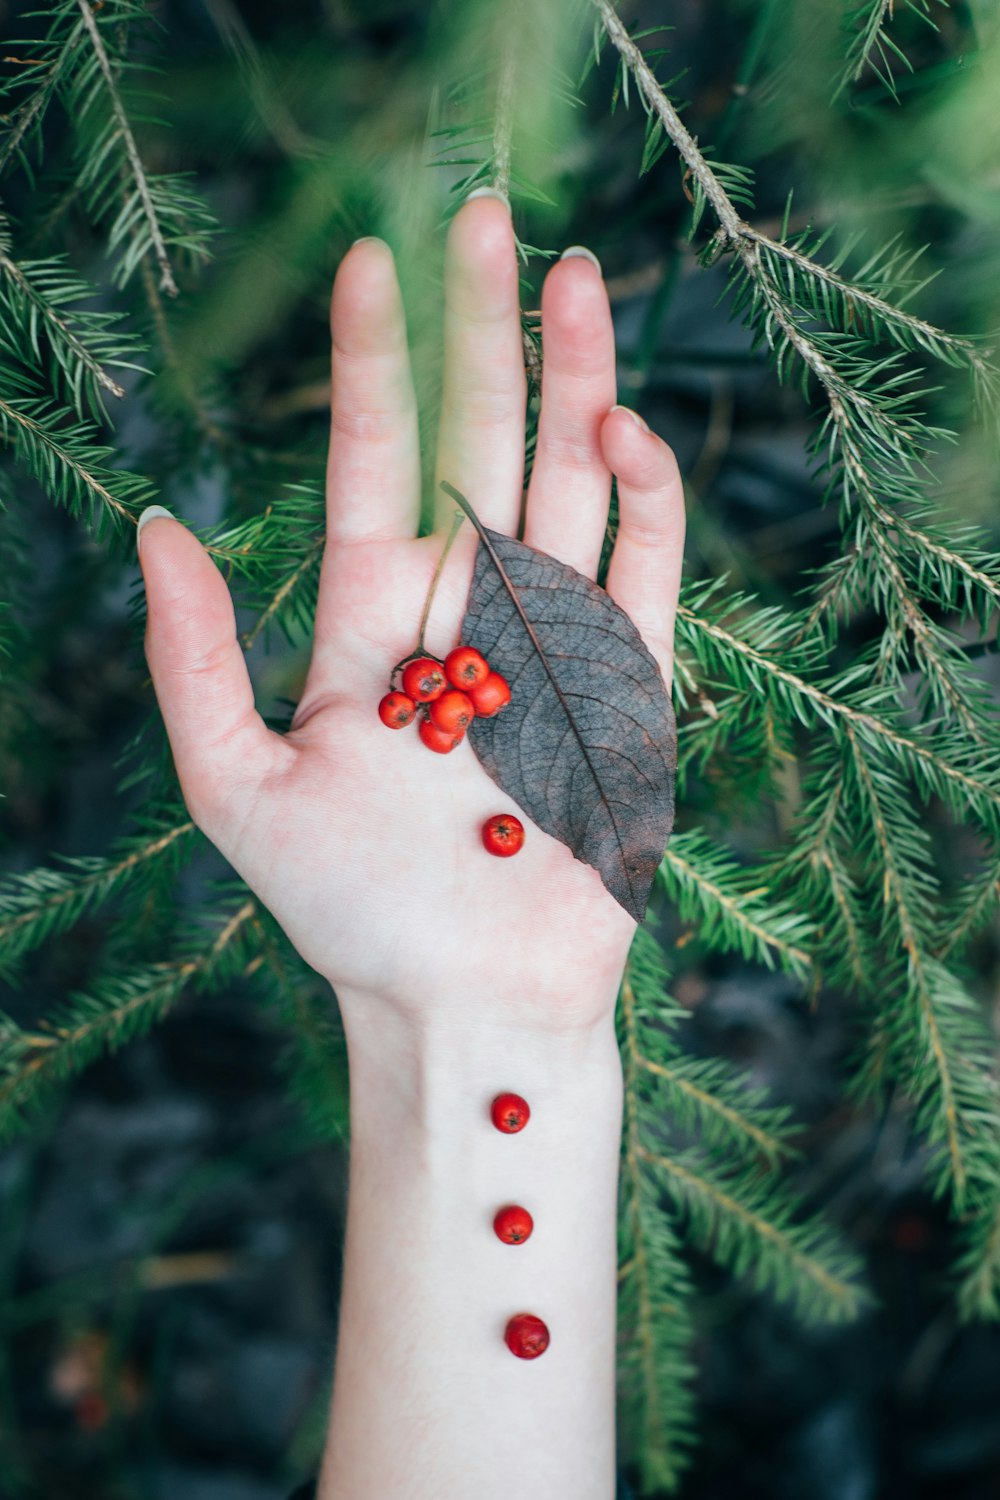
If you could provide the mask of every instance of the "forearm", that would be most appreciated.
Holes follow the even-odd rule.
[[[610,1500],[614,1492],[614,1410],[617,1174],[621,1111],[621,1073],[610,1015],[601,1029],[561,1036],[475,1025],[386,1024],[358,1002],[344,1006],[350,1056],[352,1139],[347,1241],[332,1416],[319,1500],[507,1500],[513,1484],[522,1500]],[[548,1351],[530,1362],[511,1355],[503,1339],[508,1318],[525,1310],[543,1318],[552,1335]],[[524,1095],[533,1110],[527,1128],[504,1136],[490,1123],[490,1101],[504,1089]],[[506,1245],[494,1234],[493,1215],[506,1204],[521,1204],[533,1214],[534,1232],[523,1245]]]

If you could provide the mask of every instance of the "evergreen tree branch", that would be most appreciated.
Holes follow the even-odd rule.
[[[736,1191],[722,1183],[709,1168],[639,1146],[636,1151],[640,1159],[662,1171],[665,1183],[679,1207],[691,1213],[691,1227],[708,1251],[747,1276],[758,1290],[770,1289],[783,1296],[793,1289],[801,1316],[840,1319],[856,1316],[861,1300],[857,1285],[831,1267],[830,1257],[812,1250],[812,1237],[793,1224],[784,1207],[778,1214],[764,1213],[758,1207],[759,1198],[745,1178]],[[811,1285],[812,1293],[802,1293],[803,1281]]]
[[[894,59],[912,73],[912,65],[889,31],[897,10],[908,9],[937,30],[930,16],[929,0],[863,0],[851,7],[846,18],[846,25],[853,35],[847,54],[843,73],[838,83],[834,97],[838,96],[849,84],[858,80],[867,67],[871,68],[892,96],[898,99],[892,73]]]
[[[514,120],[516,70],[516,47],[520,32],[517,13],[510,15],[506,6],[498,9],[498,17],[502,18],[500,63],[497,80],[493,135],[491,185],[509,198],[511,190],[512,151]],[[521,8],[524,0],[515,0],[515,13]]]
[[[887,1063],[916,1104],[917,1124],[933,1145],[944,1144],[947,1161],[937,1180],[937,1191],[948,1193],[959,1210],[976,1191],[997,1179],[997,1161],[989,1136],[1000,1127],[996,1083],[990,1066],[990,1042],[974,1019],[974,1007],[954,977],[925,951],[921,934],[928,924],[929,873],[917,863],[921,852],[901,788],[895,788],[884,768],[876,778],[852,731],[848,731],[854,774],[868,813],[864,826],[874,844],[882,874],[883,907],[905,955],[906,973],[896,1005],[885,1013],[878,1040],[882,1067]],[[911,1006],[916,1012],[914,1025],[910,1022]]]
[[[643,1065],[639,1047],[635,999],[627,967],[619,1000],[624,1042],[624,1121],[622,1155],[623,1238],[630,1255],[619,1276],[628,1283],[628,1304],[620,1321],[630,1329],[631,1359],[624,1363],[623,1374],[630,1363],[636,1377],[632,1403],[637,1412],[638,1445],[646,1481],[673,1489],[685,1467],[691,1440],[691,1407],[688,1345],[692,1335],[689,1312],[690,1286],[673,1248],[673,1236],[666,1237],[656,1203],[650,1203],[649,1185],[641,1164],[638,1071]],[[681,1294],[669,1311],[656,1305],[673,1290]],[[666,1247],[666,1256],[658,1262],[653,1247],[658,1242]]]
[[[688,130],[635,39],[630,34],[610,0],[593,0],[601,19],[602,28],[634,80],[647,110],[655,115],[715,215],[724,236],[724,243],[738,253],[752,277],[773,292],[775,283],[761,275],[764,254],[789,265],[856,308],[875,315],[886,328],[906,338],[903,347],[910,348],[914,341],[936,356],[969,364],[990,390],[996,385],[996,371],[985,361],[972,340],[953,335],[891,304],[871,291],[840,276],[835,267],[827,267],[802,252],[796,245],[780,242],[753,226],[739,213],[714,164],[710,162]],[[806,339],[798,351],[824,382],[834,376]],[[777,317],[786,317],[786,304],[776,299],[773,308]],[[786,330],[794,339],[803,339],[800,329],[794,326]]]
[[[839,722],[853,728],[875,744],[883,742],[900,753],[913,769],[933,774],[938,780],[959,787],[993,818],[1000,807],[1000,790],[942,757],[931,746],[901,732],[884,719],[837,698],[784,666],[715,621],[705,618],[682,602],[678,610],[678,623],[708,637],[791,691],[797,699],[811,704],[823,722],[832,727]]]
[[[797,1154],[789,1139],[788,1110],[765,1105],[759,1091],[753,1090],[726,1065],[715,1059],[697,1059],[679,1051],[671,1036],[687,1017],[670,1001],[667,991],[668,973],[659,948],[649,933],[637,934],[622,982],[621,1002],[635,1090],[640,1091],[643,1072],[669,1085],[657,1100],[658,1113],[697,1135],[702,1141],[725,1152],[736,1151],[749,1160],[775,1168],[781,1160]],[[648,1026],[650,1043],[657,1044],[661,1054],[655,1059],[643,1048],[641,1029]],[[636,994],[639,986],[643,999]]]
[[[104,370],[99,356],[65,317],[57,311],[46,288],[60,283],[61,300],[88,294],[89,289],[71,281],[64,268],[54,261],[20,265],[12,258],[9,230],[6,220],[0,214],[0,278],[5,277],[10,284],[10,289],[0,288],[0,296],[12,318],[16,318],[21,303],[29,312],[28,337],[37,354],[37,338],[33,332],[39,321],[45,329],[60,367],[69,378],[72,388],[79,394],[80,375],[84,372],[100,387],[119,399],[125,396],[124,388]],[[118,365],[126,362],[119,356],[112,356]]]
[[[993,1193],[963,1228],[962,1238],[964,1242],[956,1267],[956,1293],[960,1315],[964,1320],[983,1319],[994,1321],[1000,1318],[1000,1193]]]
[[[221,977],[240,963],[238,941],[257,910],[255,901],[247,900],[227,918],[211,942],[183,959],[111,976],[98,982],[91,994],[73,996],[63,1011],[36,1033],[27,1033],[6,1018],[0,1017],[0,1141],[22,1130],[52,1088],[69,1079],[105,1051],[113,1051],[148,1030],[165,1015],[190,985]]]
[[[658,876],[667,894],[678,907],[684,919],[695,924],[700,937],[712,943],[721,943],[772,967],[776,957],[783,967],[802,977],[812,967],[809,951],[788,939],[808,936],[809,924],[791,908],[784,909],[760,900],[761,892],[747,891],[740,870],[724,852],[697,833],[676,834],[665,852]]]
[[[85,914],[120,892],[143,868],[167,858],[176,861],[195,824],[188,820],[158,828],[152,837],[129,838],[118,857],[74,860],[67,871],[41,868],[27,874],[11,876],[0,889],[0,968],[6,967],[22,955],[72,926]]]
[[[870,969],[865,957],[867,944],[860,912],[858,908],[856,888],[835,847],[834,832],[843,807],[845,782],[841,767],[832,783],[823,775],[816,801],[818,816],[811,831],[808,816],[802,820],[801,836],[776,871],[779,880],[790,872],[794,876],[802,873],[804,879],[791,881],[801,900],[809,895],[809,886],[818,878],[825,882],[833,902],[834,922],[823,924],[830,929],[823,933],[822,954],[832,960],[831,967],[835,969],[839,949],[841,959],[846,945],[848,973],[862,993],[867,992]]]
[[[672,1089],[690,1099],[697,1116],[715,1115],[732,1135],[741,1137],[770,1161],[795,1154],[787,1141],[763,1128],[739,1110],[727,1103],[718,1087],[717,1077],[713,1076],[714,1089],[700,1086],[679,1068],[666,1065],[639,1053],[636,1057],[637,1067],[669,1083]]]
[[[149,236],[160,274],[159,288],[169,296],[177,296],[178,292],[152,191],[118,90],[114,73],[89,1],[78,0],[83,22],[106,85],[109,101],[117,126],[117,134],[123,149],[148,228]]]
[[[320,1140],[345,1139],[349,1130],[349,1100],[346,1046],[341,1028],[337,1025],[327,989],[315,996],[315,975],[277,935],[267,917],[260,911],[251,918],[254,939],[259,946],[262,963],[256,974],[268,1004],[274,1009],[286,1029],[287,1041],[282,1063],[292,1085],[291,1093]],[[289,972],[289,962],[295,965],[296,973]]]
[[[250,650],[260,636],[275,619],[279,617],[295,593],[320,564],[325,542],[325,534],[315,537],[309,544],[301,560],[286,576],[274,591],[269,600],[260,611],[252,627],[242,635],[241,642],[245,650]]]
[[[62,81],[62,75],[69,65],[84,37],[84,22],[78,21],[66,37],[64,45],[55,52],[48,51],[44,60],[32,66],[29,76],[42,78],[40,84],[9,117],[9,132],[0,144],[0,176],[4,173],[15,158],[23,152],[26,141],[33,132],[40,136],[40,126],[48,106]],[[0,93],[11,94],[16,86],[23,86],[25,80],[22,76],[17,85],[9,84]]]
[[[869,539],[887,564],[894,590],[883,574],[837,568],[822,601],[827,613],[842,599],[848,580],[857,588],[868,578],[891,615],[883,649],[887,660],[903,651],[903,634],[910,634],[936,711],[954,714],[969,737],[985,743],[990,737],[975,709],[967,703],[959,682],[963,669],[906,585],[896,535],[903,534],[926,566],[936,568],[938,588],[954,594],[952,549],[925,545],[926,534],[913,525],[896,526],[878,491],[901,507],[918,503],[918,479],[927,477],[927,443],[947,435],[918,420],[908,388],[910,378],[897,364],[903,353],[919,351],[946,364],[965,366],[973,376],[980,400],[995,409],[1000,391],[997,374],[971,340],[954,337],[888,301],[886,290],[912,296],[911,264],[891,245],[870,260],[853,283],[839,275],[839,260],[826,267],[816,258],[823,236],[805,253],[806,237],[782,244],[749,224],[736,205],[747,200],[747,175],[739,168],[710,161],[686,127],[640,47],[619,18],[610,0],[594,0],[605,33],[618,53],[623,76],[634,78],[649,123],[673,143],[695,185],[695,223],[708,204],[719,224],[704,259],[729,251],[734,255],[735,310],[744,311],[757,339],[769,345],[780,378],[795,359],[817,381],[827,400],[828,415],[812,445],[813,456],[829,476],[829,493],[839,492],[846,513],[858,510],[860,554]],[[957,570],[966,587],[986,585],[989,601],[994,604],[1000,579],[967,563]],[[879,358],[872,348],[879,338],[895,344],[899,353]]]
[[[124,520],[137,524],[137,513],[152,501],[152,487],[142,477],[103,466],[111,451],[93,444],[93,425],[75,420],[73,415],[37,393],[28,377],[0,365],[0,390],[7,386],[7,394],[0,397],[0,437],[13,446],[15,454],[58,503],[65,505],[74,515],[85,511],[93,520],[109,514],[116,524]]]
[[[971,894],[967,894],[959,917],[945,931],[934,950],[935,956],[943,962],[957,949],[961,948],[969,938],[987,919],[1000,900],[1000,856],[994,854],[986,880],[971,887]]]

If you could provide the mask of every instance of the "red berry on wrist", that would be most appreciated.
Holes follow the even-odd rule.
[[[491,670],[481,683],[471,687],[468,691],[477,716],[482,717],[491,717],[510,702],[511,693],[509,685],[503,675]]]
[[[470,688],[480,684],[488,677],[490,669],[486,659],[476,649],[469,646],[460,646],[447,654],[444,663],[445,675],[453,686],[468,692]]]
[[[383,697],[379,704],[378,712],[382,723],[393,730],[407,726],[413,720],[416,710],[415,702],[403,692],[393,691]]]
[[[499,857],[509,857],[515,855],[523,846],[525,839],[525,829],[519,819],[510,814],[500,814],[489,818],[482,828],[482,842],[487,851]]]
[[[533,1220],[531,1214],[521,1206],[512,1205],[499,1209],[494,1219],[494,1230],[500,1240],[507,1244],[518,1245],[526,1241],[531,1235],[533,1228]]]
[[[455,732],[465,730],[476,715],[471,700],[465,692],[453,688],[447,690],[438,698],[431,703],[429,710],[430,719],[441,730]]]
[[[530,1119],[530,1107],[524,1098],[513,1093],[502,1093],[493,1100],[491,1107],[491,1117],[493,1125],[503,1133],[516,1133],[523,1129]]]
[[[460,744],[464,736],[464,730],[450,731],[443,730],[428,719],[422,719],[418,729],[419,735],[425,746],[438,753],[444,754],[449,753]]]
[[[523,1359],[533,1359],[543,1354],[549,1345],[550,1339],[549,1330],[542,1319],[530,1313],[520,1313],[510,1318],[505,1331],[505,1341],[512,1354]]]
[[[427,703],[437,698],[445,691],[446,681],[441,663],[429,657],[421,657],[407,664],[402,673],[402,686],[405,693],[417,703]]]

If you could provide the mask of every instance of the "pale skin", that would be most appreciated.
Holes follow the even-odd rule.
[[[311,668],[290,734],[274,735],[258,715],[225,581],[193,534],[159,515],[142,527],[141,560],[148,600],[147,656],[187,805],[196,821],[275,916],[301,954],[336,989],[349,1048],[352,1140],[345,1269],[330,1423],[319,1500],[563,1500],[610,1500],[614,1492],[615,1216],[622,1077],[613,1031],[614,999],[635,925],[589,869],[526,818],[526,846],[513,860],[489,857],[478,832],[491,813],[519,811],[483,771],[467,743],[446,757],[428,752],[412,728],[390,733],[375,715],[392,664],[409,653],[444,532],[417,540],[419,473],[416,417],[403,311],[390,250],[378,240],[360,241],[342,260],[332,293],[332,420],[327,482],[328,526]],[[681,484],[670,448],[616,404],[614,337],[601,273],[585,255],[569,255],[548,271],[542,299],[544,378],[537,457],[524,505],[523,540],[594,577],[615,474],[621,523],[606,586],[637,625],[668,682],[684,527]],[[513,231],[506,203],[488,195],[468,202],[452,222],[446,250],[445,384],[437,472],[467,495],[486,525],[516,535],[522,510],[525,391]],[[475,543],[464,524],[431,608],[426,647],[440,657],[458,643]],[[502,1339],[508,1317],[525,1310],[545,1318],[552,1345],[533,1362],[513,1358]],[[521,1134],[504,1137],[489,1123],[490,1100],[503,1089],[524,1094],[534,1113]],[[494,1211],[509,1202],[531,1210],[536,1231],[523,1246],[504,1246],[491,1231]]]

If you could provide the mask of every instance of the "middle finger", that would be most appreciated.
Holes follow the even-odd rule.
[[[467,496],[483,523],[506,534],[516,535],[522,496],[526,391],[519,306],[517,258],[509,207],[499,195],[480,194],[467,203],[455,217],[448,235],[445,270],[444,373],[437,473]]]

